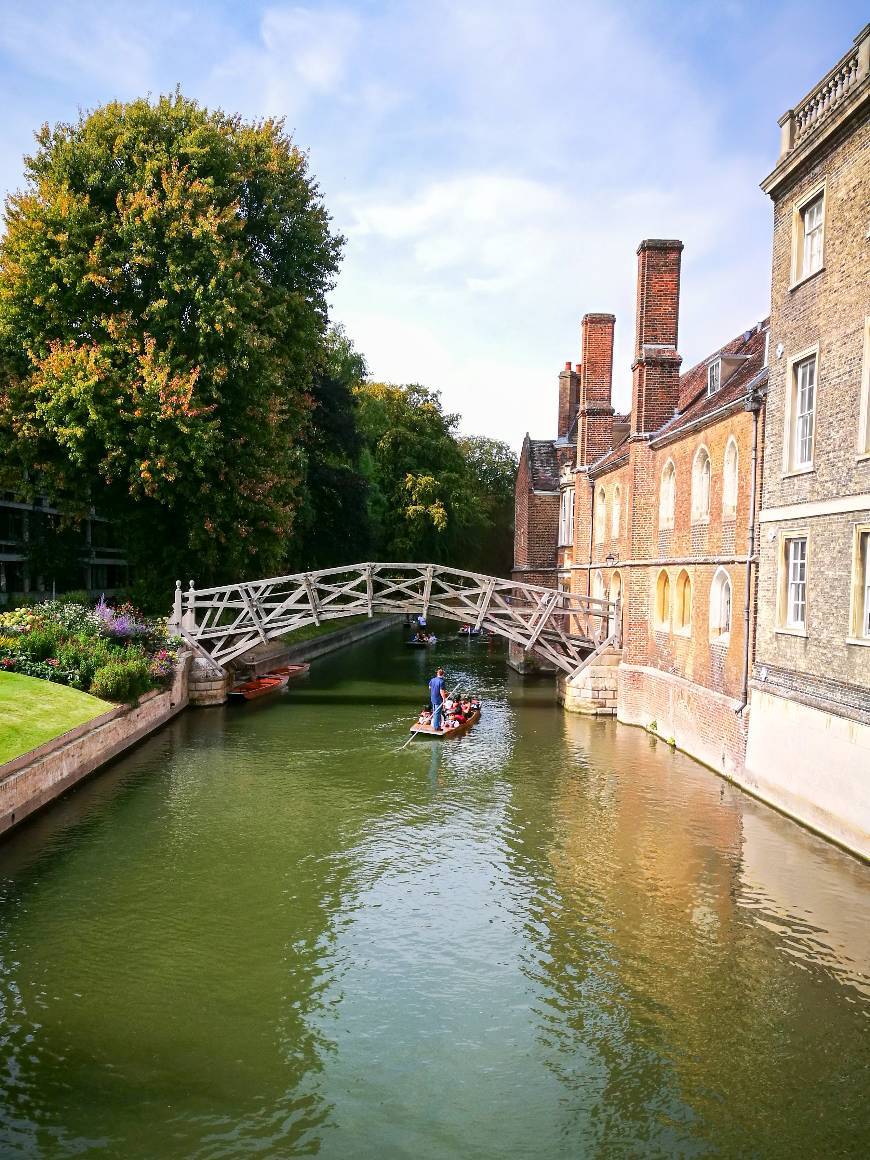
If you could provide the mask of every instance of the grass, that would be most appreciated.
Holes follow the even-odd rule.
[[[287,634],[282,637],[286,644],[292,645],[325,635],[336,632],[368,619],[366,613],[327,621],[318,625],[309,625]]]
[[[115,707],[106,702],[69,687],[14,673],[0,674],[0,764],[13,759],[55,737]]]

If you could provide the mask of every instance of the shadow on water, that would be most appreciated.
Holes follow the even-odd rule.
[[[526,683],[505,669],[503,649],[447,639],[422,657],[391,633],[315,663],[309,680],[258,704],[191,712],[11,836],[0,851],[0,1155],[11,1156],[240,1157],[528,1157],[865,1155],[870,1134],[866,1082],[870,1069],[870,871],[638,730],[567,716],[553,702],[552,682]],[[432,669],[486,693],[484,718],[465,736],[402,747]]]

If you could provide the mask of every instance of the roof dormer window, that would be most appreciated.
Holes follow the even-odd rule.
[[[721,360],[717,359],[707,366],[707,391],[708,395],[712,395],[719,391],[721,374]]]

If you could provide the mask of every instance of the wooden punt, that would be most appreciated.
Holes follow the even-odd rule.
[[[288,674],[275,672],[256,677],[232,688],[228,691],[228,696],[238,699],[251,700],[279,691],[287,686],[290,678]]]
[[[426,640],[422,640],[412,639],[405,641],[406,647],[419,648],[428,648],[435,644],[437,639],[434,635],[430,635]]]
[[[310,664],[306,663],[294,664],[279,667],[269,672],[267,676],[280,675],[287,675],[289,680],[293,680],[308,675],[310,668]]]
[[[465,723],[454,728],[435,730],[431,725],[416,723],[410,727],[411,734],[420,737],[437,738],[454,737],[459,736],[466,732],[476,724],[480,717],[480,710],[474,710]]]

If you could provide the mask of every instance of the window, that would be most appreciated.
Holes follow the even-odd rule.
[[[786,538],[785,546],[785,626],[792,629],[805,630],[806,624],[807,541],[805,537]]]
[[[676,599],[675,618],[676,623],[675,631],[687,634],[691,631],[692,593],[691,581],[686,570],[682,570],[677,578],[675,595]]]
[[[573,545],[574,535],[574,505],[575,489],[571,487],[562,490],[561,497],[559,535],[559,545]]]
[[[674,523],[675,499],[676,494],[675,481],[675,468],[672,461],[668,461],[662,472],[660,484],[659,527],[663,529],[673,527]]]
[[[668,631],[670,620],[670,581],[667,571],[662,571],[659,575],[656,588],[655,603],[655,621],[658,628]]]
[[[858,450],[860,455],[870,455],[870,317],[866,317],[864,331],[863,354],[859,424]]]
[[[736,441],[733,436],[728,439],[725,452],[723,478],[723,520],[727,522],[733,521],[736,517],[738,490],[738,451]]]
[[[614,493],[611,522],[611,539],[617,539],[620,534],[621,510],[621,488],[617,484]]]
[[[855,528],[855,547],[853,569],[853,590],[851,638],[870,643],[870,525],[863,525]]]
[[[792,285],[796,284],[821,269],[823,264],[825,201],[824,188],[817,189],[808,194],[806,198],[795,206],[793,222],[792,267]]]
[[[710,638],[720,638],[729,636],[731,627],[732,609],[732,587],[730,577],[724,569],[720,568],[715,574],[711,588],[710,603]]]
[[[813,466],[817,375],[817,351],[799,356],[790,362],[790,388],[786,403],[787,415],[786,422],[785,471],[796,472],[811,470]]]
[[[717,392],[720,386],[721,368],[721,360],[717,360],[707,366],[707,389],[708,395],[712,395]]]
[[[600,488],[597,494],[595,517],[595,537],[596,543],[603,543],[605,536],[606,514],[606,494],[604,489]]]
[[[710,513],[711,462],[706,448],[701,447],[696,454],[693,466],[692,495],[692,523],[698,523],[708,522]]]

